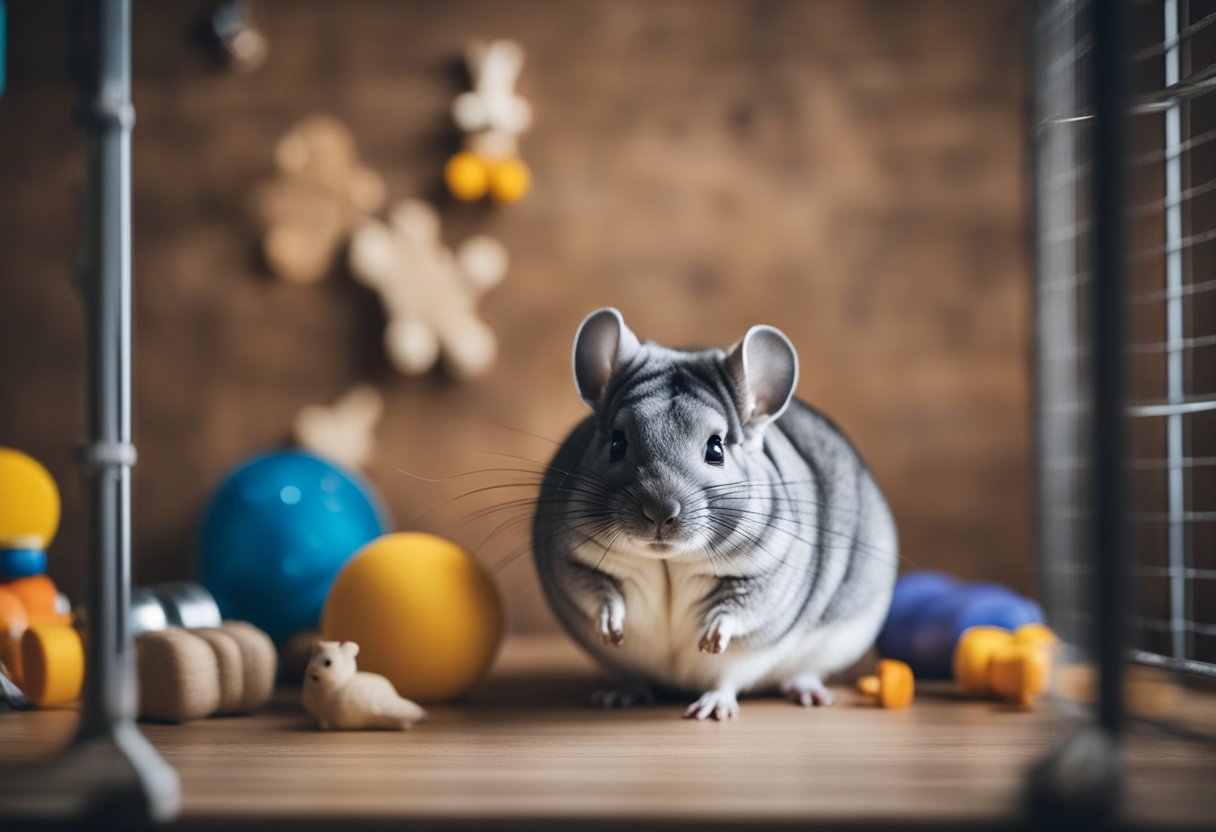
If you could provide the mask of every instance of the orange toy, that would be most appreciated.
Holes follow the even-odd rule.
[[[876,675],[866,676],[858,680],[858,690],[865,696],[876,701],[881,707],[893,709],[904,708],[910,705],[914,698],[915,683],[913,673],[909,665],[901,661],[890,659],[881,659],[878,663]]]
[[[59,616],[56,610],[58,591],[52,580],[45,575],[36,575],[13,580],[3,584],[2,588],[17,597],[23,605],[30,622],[44,619],[55,618]]]
[[[1050,629],[1040,624],[1027,624],[1012,632],[999,627],[977,626],[964,631],[955,648],[953,663],[954,676],[962,691],[969,696],[994,696],[1017,703],[1024,708],[1030,708],[1034,697],[1045,691],[1048,685],[1054,651],[1058,639]]]

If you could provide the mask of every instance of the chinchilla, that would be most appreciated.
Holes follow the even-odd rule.
[[[617,310],[608,307],[586,317],[575,338],[573,365],[577,390],[593,411],[562,443],[544,476],[533,523],[533,551],[544,592],[558,619],[580,645],[619,677],[620,685],[598,692],[592,701],[611,708],[650,701],[655,688],[700,696],[685,712],[685,717],[727,719],[738,716],[738,693],[778,689],[801,705],[829,705],[834,700],[823,679],[857,661],[872,646],[887,611],[897,570],[897,536],[893,520],[878,486],[851,443],[829,419],[793,397],[798,377],[798,357],[788,338],[776,328],[755,325],[731,349],[677,350],[637,339]]]

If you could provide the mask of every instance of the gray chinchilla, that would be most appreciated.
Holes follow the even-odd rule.
[[[615,308],[591,313],[576,333],[573,360],[577,390],[594,411],[564,441],[545,474],[533,525],[533,553],[546,596],[561,623],[588,652],[620,676],[620,686],[597,693],[595,702],[612,708],[648,701],[655,687],[701,695],[685,712],[685,717],[727,719],[738,715],[737,693],[778,688],[800,705],[828,705],[833,701],[822,680],[856,661],[873,644],[888,608],[897,568],[897,532],[882,494],[855,449],[827,418],[793,397],[798,375],[798,357],[786,336],[772,327],[755,326],[731,349],[681,351],[638,340]]]

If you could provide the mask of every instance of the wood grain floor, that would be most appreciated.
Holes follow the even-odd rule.
[[[775,699],[746,700],[738,722],[698,724],[679,719],[679,701],[626,712],[600,712],[584,705],[599,675],[570,645],[551,636],[509,640],[494,673],[466,703],[432,708],[432,720],[408,733],[323,733],[313,729],[295,703],[295,691],[285,691],[275,706],[253,717],[209,719],[184,726],[144,725],[145,732],[179,772],[184,788],[183,821],[204,824],[234,820],[298,823],[410,820],[448,823],[578,821],[595,825],[620,821],[763,824],[769,823],[977,825],[1017,819],[1025,770],[1070,733],[1071,721],[1055,708],[1019,713],[992,704],[960,701],[946,689],[925,688],[912,709],[890,712],[867,707],[843,687],[836,708],[804,710]],[[1128,738],[1130,789],[1126,817],[1154,829],[1169,824],[1205,825],[1216,817],[1216,750],[1144,730]],[[0,715],[0,763],[21,763],[49,755],[69,737],[76,717],[71,710]]]

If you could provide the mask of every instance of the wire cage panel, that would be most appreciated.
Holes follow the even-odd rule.
[[[1127,612],[1129,659],[1169,671],[1176,680],[1216,676],[1216,94],[1216,0],[1136,0],[1126,3],[1127,71],[1125,250],[1125,461],[1129,485],[1128,554],[1130,608]],[[1093,460],[1089,434],[1092,415],[1092,247],[1091,162],[1094,142],[1090,90],[1092,4],[1083,0],[1050,0],[1040,3],[1035,21],[1034,131],[1039,473],[1039,538],[1044,600],[1053,624],[1082,660],[1093,641],[1093,585],[1087,533]]]

